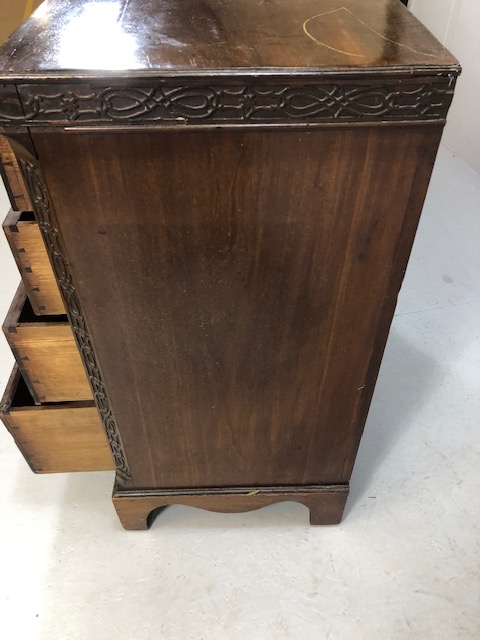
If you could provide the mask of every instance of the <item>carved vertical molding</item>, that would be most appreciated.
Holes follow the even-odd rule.
[[[19,149],[18,145],[13,144],[19,165],[29,192],[31,200],[60,289],[75,337],[92,389],[95,402],[100,414],[115,462],[117,473],[117,480],[127,482],[132,480],[120,434],[113,414],[110,405],[108,397],[92,344],[87,325],[82,312],[80,301],[73,283],[68,263],[65,256],[53,209],[44,178],[36,160],[28,154]]]

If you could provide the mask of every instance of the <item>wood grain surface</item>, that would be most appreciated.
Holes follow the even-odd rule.
[[[114,469],[114,464],[96,407],[92,402],[76,402],[35,406],[18,369],[15,367],[0,405],[0,417],[10,432],[29,465],[37,473],[59,473],[79,471],[97,471]]]
[[[331,487],[343,487],[328,503],[308,504],[315,522],[339,519],[443,127],[460,69],[458,63],[397,0],[264,0],[181,0],[93,2],[50,0],[0,48],[0,129],[9,135],[35,210],[117,466],[115,498],[126,526],[146,526],[149,510],[187,497],[199,505],[232,511],[260,504],[247,493],[257,488],[266,504],[314,487],[323,495]]]
[[[0,174],[3,179],[11,204],[12,208],[17,211],[30,211],[33,209],[28,190],[26,186],[13,149],[9,140],[0,134]]]
[[[295,0],[246,0],[238,1],[212,0],[160,0],[153,2],[142,0],[112,0],[108,2],[91,2],[87,0],[48,0],[0,49],[0,76],[56,74],[71,77],[92,77],[100,71],[131,76],[138,72],[150,72],[163,75],[197,73],[209,70],[215,74],[222,70],[252,73],[259,68],[265,73],[280,71],[290,74],[301,69],[315,72],[336,67],[349,68],[357,72],[373,68],[384,69],[391,73],[394,67],[404,67],[411,74],[435,65],[454,66],[458,63],[412,14],[397,0]]]
[[[34,400],[38,403],[57,402],[92,399],[92,394],[72,331],[66,316],[50,316],[38,317],[34,315],[27,299],[25,285],[21,282],[3,325],[3,330]]]
[[[36,315],[65,315],[65,309],[39,227],[32,212],[18,212],[10,210],[2,226],[19,269],[33,310]]]
[[[349,480],[395,304],[422,205],[441,129],[419,127],[398,129],[239,131],[89,135],[35,134],[33,139],[40,155],[75,283],[124,445],[135,488],[257,486],[345,483]]]
[[[275,503],[287,501],[298,502],[305,505],[309,510],[311,525],[331,525],[340,523],[349,489],[348,485],[288,487],[258,487],[251,491],[247,486],[240,489],[198,489],[187,491],[178,490],[164,491],[160,490],[127,492],[114,489],[113,502],[119,518],[124,528],[130,530],[141,530],[149,527],[153,519],[165,506],[176,504],[200,508],[216,512],[235,513],[255,510]]]

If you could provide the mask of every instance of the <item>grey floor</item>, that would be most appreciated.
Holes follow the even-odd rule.
[[[165,509],[148,532],[123,532],[110,503],[113,473],[34,476],[4,429],[0,430],[0,631],[2,639],[83,640],[137,639],[198,640],[389,640],[480,639],[480,439],[480,177],[443,148],[439,155],[426,206],[399,303],[354,474],[344,522],[338,527],[309,527],[306,508],[289,502],[246,514],[222,515],[177,506]],[[0,238],[0,312],[3,318],[19,278],[5,241]],[[14,361],[3,338],[0,353],[0,384],[4,386]],[[3,193],[0,211],[7,210]]]

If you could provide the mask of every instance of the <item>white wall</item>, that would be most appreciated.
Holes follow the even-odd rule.
[[[453,152],[464,160],[480,173],[480,0],[410,0],[409,8],[460,61],[463,71],[458,83],[454,100],[448,119],[443,141]]]

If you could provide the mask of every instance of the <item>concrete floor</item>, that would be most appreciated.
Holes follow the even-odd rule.
[[[398,308],[355,470],[344,522],[338,527],[309,527],[307,511],[302,505],[285,503],[247,514],[220,515],[177,506],[163,511],[148,532],[123,532],[110,503],[113,473],[33,476],[5,430],[0,428],[0,632],[3,639],[82,640],[151,640],[298,640],[456,640],[480,638],[480,555],[479,536],[480,488],[480,178],[445,149],[441,150]],[[0,238],[0,313],[4,317],[19,277],[5,242]],[[0,384],[3,389],[14,360],[2,338],[0,356]],[[4,197],[0,211],[7,210]]]

